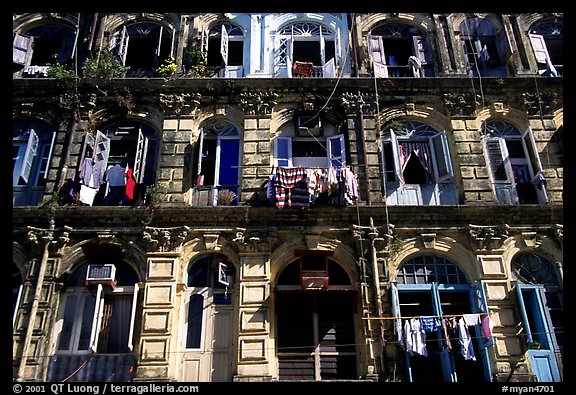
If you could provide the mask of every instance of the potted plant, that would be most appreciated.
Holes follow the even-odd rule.
[[[218,191],[217,197],[218,205],[224,206],[228,206],[231,205],[234,200],[237,196],[234,192],[229,190],[230,189],[223,189]]]
[[[531,349],[538,350],[541,348],[541,345],[539,341],[535,340],[536,341],[532,341],[529,345],[530,350]]]

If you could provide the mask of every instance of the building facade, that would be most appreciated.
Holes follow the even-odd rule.
[[[117,13],[13,13],[13,379],[19,381],[350,381],[415,382],[563,381],[563,15],[552,13],[487,14],[333,13]]]

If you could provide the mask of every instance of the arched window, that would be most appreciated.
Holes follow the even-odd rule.
[[[491,380],[490,367],[487,350],[493,343],[491,334],[481,328],[491,328],[482,284],[470,285],[468,277],[456,263],[446,257],[439,255],[420,255],[410,259],[400,266],[396,275],[397,284],[392,284],[391,289],[396,328],[396,341],[402,352],[406,382],[479,382]]]
[[[523,337],[529,350],[530,364],[539,381],[561,381],[564,337],[562,280],[559,262],[555,265],[543,257],[533,253],[522,253],[513,258],[512,265],[513,274],[518,281],[516,288],[521,316],[523,323]]]
[[[377,26],[372,29],[368,36],[368,49],[372,60],[374,71],[374,75],[379,78],[396,77],[427,77],[434,76],[433,57],[432,47],[429,36],[417,28],[406,24],[388,23]]]
[[[22,33],[14,33],[13,44],[13,61],[15,68],[23,67],[22,71],[24,76],[38,76],[47,77],[48,67],[52,63],[63,64],[71,60],[75,49],[76,30],[72,27],[61,24],[42,24],[29,29]]]
[[[427,124],[417,121],[406,120],[408,121],[394,121],[384,126],[383,131],[382,149],[385,183],[386,181],[387,204],[396,205],[428,205],[457,204],[456,190],[446,134],[444,131],[439,131]]]
[[[278,276],[275,299],[278,369],[279,380],[313,380],[354,379],[358,377],[356,359],[357,355],[355,326],[356,296],[350,277],[341,265],[330,258],[328,253],[305,251],[298,251],[299,257],[287,265]]]
[[[202,29],[202,41],[201,45],[202,55],[206,62],[208,67],[215,68],[219,72],[214,76],[225,78],[240,78],[244,76],[244,71],[243,67],[244,59],[244,35],[241,27],[229,23],[222,23],[213,27],[208,31]]]
[[[147,188],[155,183],[156,177],[156,162],[158,147],[158,140],[155,130],[148,124],[136,121],[121,121],[105,125],[93,135],[86,133],[83,147],[78,168],[79,172],[78,177],[82,185],[91,189],[93,193],[89,195],[80,193],[80,201],[85,204],[94,205],[125,205],[144,204]],[[108,170],[117,164],[123,166],[126,177],[125,181],[121,176],[119,184],[112,181]],[[108,187],[112,184],[125,186],[121,196],[117,197],[110,195],[111,191]]]
[[[173,56],[173,32],[169,29],[160,24],[153,22],[139,22],[123,26],[112,35],[109,45],[109,49],[115,53],[121,60],[124,65],[130,67],[129,71],[126,74],[127,77],[154,77],[156,68],[160,66],[163,60]]]
[[[56,135],[56,130],[43,122],[35,121],[13,121],[13,206],[34,206],[39,204],[42,200],[45,190],[46,183]]]
[[[61,381],[71,374],[70,366],[78,366],[90,356],[92,362],[74,376],[75,381],[104,381],[108,379],[127,381],[131,378],[131,368],[135,362],[132,353],[134,346],[134,328],[137,315],[136,310],[138,298],[138,276],[133,268],[119,257],[112,246],[86,244],[84,248],[88,261],[75,269],[66,281],[60,297],[60,306],[55,327],[56,353],[51,359],[47,374],[50,381]]]
[[[533,133],[529,126],[523,133],[515,126],[505,121],[497,120],[488,120],[481,126],[484,136],[486,155],[490,166],[493,184],[498,201],[503,204],[547,204],[546,182],[544,177],[541,163]]]
[[[225,205],[238,205],[237,197],[239,189],[240,159],[240,130],[233,124],[224,120],[217,120],[205,124],[201,127],[196,151],[198,159],[196,173],[196,187],[194,192],[192,204],[202,206]],[[224,201],[224,195],[230,198]]]
[[[339,29],[335,32],[318,23],[305,21],[289,24],[278,30],[276,37],[276,46],[274,64],[274,75],[281,77],[307,77],[334,78],[336,74],[336,65],[340,66],[341,50],[339,40]]]
[[[469,76],[503,77],[507,76],[507,69],[506,65],[512,53],[509,35],[505,26],[498,32],[490,20],[486,18],[471,17],[464,20],[459,27],[462,46]]]
[[[529,34],[537,64],[538,68],[538,72],[540,75],[556,77],[563,75],[563,55],[564,51],[563,44],[563,22],[554,20],[541,22],[537,24],[530,29]]]

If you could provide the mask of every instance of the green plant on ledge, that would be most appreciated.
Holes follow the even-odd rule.
[[[117,59],[111,51],[103,51],[98,55],[93,53],[89,55],[88,59],[83,63],[83,73],[84,77],[96,78],[100,78],[109,80],[113,78],[122,78],[130,68],[129,66],[125,66]]]
[[[151,185],[146,188],[145,205],[152,206],[156,205],[160,202],[165,200],[166,195],[165,190],[161,185]]]
[[[174,58],[170,57],[164,60],[162,65],[156,69],[156,72],[160,77],[167,78],[175,74],[177,70],[177,66],[175,62]]]
[[[76,78],[76,73],[72,70],[67,65],[58,63],[53,63],[48,65],[48,69],[47,76],[49,78],[55,79],[57,86],[66,89],[71,89],[75,86]]]
[[[234,200],[237,196],[234,192],[229,190],[230,189],[223,189],[218,191],[217,197],[218,205],[224,206],[228,206],[231,205]]]

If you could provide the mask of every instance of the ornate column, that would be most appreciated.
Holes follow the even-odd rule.
[[[273,357],[274,341],[271,336],[271,324],[274,320],[269,307],[270,285],[270,254],[279,242],[276,236],[276,228],[255,229],[237,228],[236,236],[233,241],[239,249],[240,263],[240,286],[238,347],[237,373],[233,381],[269,381],[272,377],[271,357]]]
[[[167,228],[145,227],[143,233],[143,239],[147,245],[147,259],[141,320],[141,335],[137,354],[139,358],[137,370],[133,381],[167,381],[175,374],[169,370],[171,366],[178,366],[177,359],[178,346],[176,340],[178,336],[178,320],[176,307],[177,283],[180,249],[182,245],[190,234],[190,229],[186,226]]]
[[[54,278],[58,263],[56,258],[50,258],[50,250],[59,253],[62,247],[68,243],[72,228],[66,226],[55,230],[54,219],[50,217],[50,227],[45,229],[28,226],[28,239],[31,250],[31,264],[25,284],[23,299],[14,337],[16,354],[20,359],[18,363],[18,370],[16,376],[18,381],[28,381],[43,380],[42,373],[47,370],[48,360],[41,357],[48,354],[50,320],[50,315],[55,313],[53,306],[53,301],[55,290]],[[23,337],[15,335],[25,333]]]

